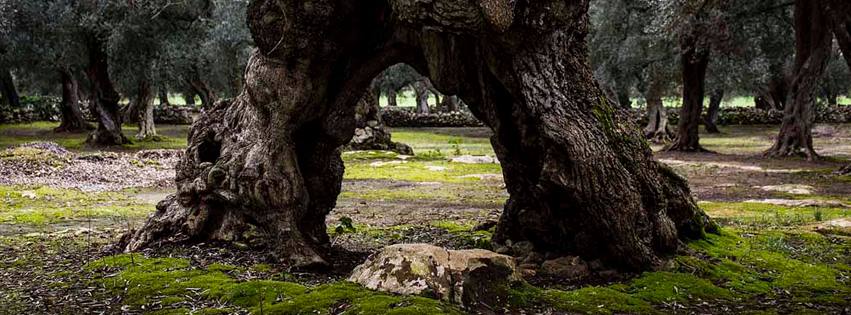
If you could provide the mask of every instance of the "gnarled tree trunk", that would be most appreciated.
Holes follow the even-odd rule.
[[[159,140],[155,127],[153,109],[154,111],[153,96],[149,82],[146,80],[142,80],[139,84],[136,97],[134,101],[136,104],[135,120],[138,124],[138,131],[136,138],[140,140]]]
[[[351,150],[382,150],[391,151],[405,155],[414,155],[413,149],[410,146],[392,141],[390,132],[386,129],[381,117],[380,108],[376,94],[371,88],[364,95],[358,103],[355,112],[355,120],[356,128],[352,139],[347,148]]]
[[[182,96],[186,105],[190,106],[194,106],[196,105],[195,96],[196,95],[194,91],[190,92],[186,92],[182,93]]]
[[[681,39],[681,46],[682,52],[681,59],[683,84],[683,101],[678,122],[676,138],[668,150],[692,152],[707,152],[699,143],[699,126],[701,119],[705,89],[705,79],[710,53],[709,48],[703,43],[705,39],[700,38],[701,34],[697,30],[688,34],[684,34]]]
[[[416,113],[423,114],[429,114],[430,110],[428,102],[429,96],[429,86],[430,84],[425,81],[419,81],[412,84],[415,91],[416,97]]]
[[[59,72],[61,82],[62,98],[60,105],[61,111],[61,122],[59,126],[54,129],[54,132],[74,132],[89,131],[95,128],[84,119],[80,108],[78,92],[79,88],[77,81],[68,69],[60,69]]]
[[[441,103],[441,107],[445,109],[446,111],[451,112],[456,112],[460,110],[460,106],[459,104],[460,102],[458,96],[452,95],[453,96],[448,95],[444,95],[442,100]]]
[[[11,72],[8,68],[2,67],[0,70],[0,92],[2,92],[4,100],[10,107],[15,108],[20,108],[20,98],[12,76]]]
[[[803,154],[809,160],[819,158],[813,147],[812,138],[812,129],[814,122],[814,109],[818,83],[827,65],[832,37],[827,27],[825,7],[821,1],[796,0],[795,5],[795,18],[796,52],[794,73],[789,100],[786,104],[781,128],[774,145],[764,155],[775,157]]]
[[[644,134],[646,138],[655,143],[665,143],[669,142],[673,133],[671,130],[668,122],[667,111],[664,106],[662,98],[664,86],[662,80],[652,79],[645,93],[645,98],[647,107],[648,123],[644,130]]]
[[[581,256],[587,259],[599,259],[614,267],[633,270],[649,269],[660,265],[677,250],[680,239],[701,237],[710,223],[692,199],[686,181],[655,160],[641,133],[602,96],[588,65],[586,44],[588,0],[489,1],[437,0],[431,2],[396,0],[354,3],[347,0],[318,0],[310,8],[295,0],[252,0],[247,19],[257,47],[248,64],[244,90],[231,104],[221,103],[205,112],[193,125],[186,153],[177,168],[178,193],[159,203],[157,211],[141,229],[124,238],[129,251],[171,240],[234,240],[244,238],[249,230],[261,231],[270,251],[298,266],[325,265],[329,243],[324,221],[340,191],[343,169],[339,148],[351,140],[355,127],[355,106],[372,79],[388,66],[404,61],[432,79],[438,89],[461,98],[494,133],[491,141],[501,162],[510,196],[493,239],[497,247],[517,253],[528,244],[537,252]]]
[[[128,144],[129,140],[122,133],[122,122],[121,111],[119,106],[120,96],[114,87],[109,75],[107,56],[105,50],[104,43],[97,39],[91,39],[88,46],[89,60],[89,64],[86,73],[89,79],[92,90],[90,98],[91,108],[98,121],[97,129],[88,136],[87,143],[101,146]]]
[[[386,93],[387,101],[389,107],[396,107],[398,106],[397,99],[398,95],[398,91],[394,89],[388,89]]]
[[[169,99],[168,90],[164,87],[160,87],[158,91],[158,96],[160,104],[163,107],[167,107],[171,106],[170,100]]]
[[[710,99],[709,104],[706,115],[704,117],[704,125],[707,133],[721,133],[716,124],[719,114],[720,110],[720,106],[724,96],[724,89],[714,89],[710,95]]]

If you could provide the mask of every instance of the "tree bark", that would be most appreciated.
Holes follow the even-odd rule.
[[[767,110],[784,110],[787,99],[789,90],[788,83],[788,78],[782,72],[782,70],[777,70],[777,72],[773,74],[766,87],[758,91],[755,100],[755,106],[760,109]]]
[[[136,136],[137,140],[157,141],[159,140],[154,123],[154,116],[153,112],[154,108],[152,91],[149,83],[147,80],[143,80],[139,83],[136,97],[134,101],[136,103],[135,120],[138,124],[138,132]]]
[[[653,79],[645,92],[645,98],[647,106],[648,123],[644,130],[644,134],[646,138],[655,143],[666,143],[670,141],[672,132],[668,122],[667,111],[664,106],[662,98],[664,86],[662,80]]]
[[[195,100],[195,95],[196,95],[194,91],[192,91],[188,92],[182,93],[182,96],[187,106],[194,106],[196,105]]]
[[[704,118],[704,125],[707,133],[721,133],[716,124],[719,115],[720,107],[722,101],[724,96],[724,89],[714,89],[710,95],[710,100],[706,115]]]
[[[189,82],[195,92],[201,99],[201,103],[203,108],[211,108],[218,99],[214,92],[205,81],[198,79],[194,79]]]
[[[681,59],[683,83],[683,104],[680,111],[676,138],[668,150],[674,151],[697,152],[707,152],[699,143],[699,126],[702,114],[705,89],[705,79],[710,53],[709,48],[701,42],[705,40],[700,37],[699,31],[684,35],[681,39],[681,46],[682,52]]]
[[[165,87],[161,87],[158,91],[158,96],[160,103],[161,107],[167,107],[171,106],[169,98],[168,91]]]
[[[130,142],[122,133],[122,122],[121,111],[119,106],[120,96],[114,87],[109,75],[107,56],[105,50],[104,43],[97,39],[90,39],[88,44],[89,64],[86,73],[89,79],[92,89],[90,101],[92,110],[98,121],[98,125],[96,130],[90,134],[87,140],[88,144],[100,146],[119,145]]]
[[[376,94],[371,88],[364,95],[358,103],[355,112],[355,121],[356,127],[353,138],[346,149],[353,150],[377,150],[392,151],[404,155],[414,155],[413,149],[409,146],[401,143],[393,142],[391,138],[391,134],[385,126],[381,117],[381,111]]]
[[[417,105],[416,109],[416,113],[421,114],[429,114],[430,110],[428,102],[429,96],[429,91],[428,84],[424,81],[419,81],[412,84],[415,91],[416,97],[416,103]]]
[[[843,56],[850,70],[851,68],[851,2],[844,0],[827,0],[828,5],[828,9],[825,11],[828,16],[831,29],[838,43]]]
[[[459,100],[458,96],[452,95],[444,95],[441,103],[441,107],[446,109],[449,112],[455,112],[460,111]]]
[[[391,107],[396,107],[398,106],[397,101],[398,91],[394,89],[389,89],[386,94],[388,106]]]
[[[20,98],[12,76],[11,71],[7,68],[0,68],[0,91],[4,95],[4,100],[10,107],[15,108],[20,108]]]
[[[79,86],[77,81],[68,69],[60,69],[59,72],[61,82],[62,98],[60,105],[61,111],[61,124],[53,131],[58,133],[63,132],[75,132],[90,131],[96,128],[87,122],[83,117],[80,105],[78,92]]]
[[[692,199],[686,180],[655,160],[641,133],[601,94],[588,65],[586,44],[588,1],[543,0],[521,3],[499,0],[478,4],[464,0],[436,0],[432,2],[397,0],[358,5],[342,0],[320,0],[307,9],[297,0],[253,0],[248,8],[248,21],[257,49],[248,62],[244,91],[230,104],[220,103],[201,115],[191,129],[188,148],[177,168],[177,193],[159,204],[156,212],[141,229],[123,239],[129,251],[171,241],[237,240],[246,238],[248,230],[260,231],[268,249],[280,259],[298,266],[326,265],[329,242],[324,221],[340,193],[343,169],[339,148],[351,140],[356,126],[355,107],[372,79],[389,66],[403,61],[426,73],[440,90],[459,95],[475,115],[495,132],[491,140],[502,166],[510,196],[493,238],[496,247],[519,256],[528,243],[536,252],[580,256],[626,270],[647,270],[663,265],[677,250],[680,239],[699,238],[713,225]]]
[[[812,129],[814,121],[814,109],[818,84],[827,66],[832,38],[825,15],[825,9],[821,1],[796,0],[795,5],[795,21],[796,51],[794,73],[789,100],[784,110],[784,116],[778,136],[772,148],[765,152],[765,156],[778,157],[802,154],[810,161],[819,157],[813,148],[812,137]]]

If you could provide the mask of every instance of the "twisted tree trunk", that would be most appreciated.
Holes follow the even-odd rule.
[[[722,101],[724,96],[724,89],[714,89],[710,95],[710,99],[706,114],[704,118],[704,124],[707,133],[720,133],[716,123],[719,115],[720,107]]]
[[[386,128],[381,117],[381,110],[378,101],[377,94],[371,89],[364,95],[358,103],[355,112],[355,120],[356,128],[352,139],[347,148],[351,150],[382,150],[391,151],[405,155],[414,155],[413,149],[410,146],[392,141],[390,132]]]
[[[710,50],[705,44],[701,33],[696,30],[683,36],[680,43],[682,52],[681,59],[683,84],[683,102],[680,112],[676,137],[673,144],[667,149],[673,151],[700,152],[707,152],[699,143],[699,126],[703,109],[706,70],[709,62]]]
[[[60,69],[59,72],[61,82],[62,98],[60,105],[61,113],[61,122],[59,126],[54,129],[54,132],[75,132],[88,131],[96,129],[84,119],[80,108],[78,92],[79,88],[77,81],[68,69]]]
[[[160,87],[158,91],[158,96],[160,103],[161,107],[167,107],[171,106],[170,100],[169,99],[168,90],[164,87]]]
[[[0,67],[0,92],[2,92],[4,100],[10,107],[15,108],[20,108],[20,98],[17,89],[15,85],[14,80],[9,69],[4,67]]]
[[[423,114],[429,114],[430,110],[428,102],[429,96],[429,84],[426,83],[426,81],[419,81],[412,84],[415,91],[416,97],[416,103],[417,105],[416,109],[416,113]]]
[[[153,95],[150,84],[147,80],[142,80],[139,84],[136,97],[134,101],[136,103],[135,110],[136,119],[135,120],[138,124],[138,132],[135,139],[144,140],[151,140],[155,141],[159,140],[155,127],[153,109],[154,111]]]
[[[441,103],[441,107],[445,109],[446,111],[451,112],[456,112],[460,110],[459,99],[457,96],[453,95],[452,96],[448,95],[444,95],[442,100]]]
[[[88,136],[87,143],[100,146],[119,145],[130,142],[122,133],[122,120],[120,106],[119,107],[120,96],[114,87],[109,75],[107,56],[105,50],[104,43],[97,39],[91,39],[88,46],[89,60],[89,64],[86,72],[90,82],[92,90],[90,98],[91,106],[93,112],[97,118],[98,122],[97,129]]]
[[[821,1],[798,0],[795,4],[795,19],[796,51],[794,73],[789,100],[786,105],[779,134],[772,148],[765,152],[765,156],[778,157],[802,154],[810,161],[819,157],[813,148],[812,135],[812,129],[814,121],[814,116],[813,112],[816,99],[817,85],[827,66],[832,38],[825,15],[826,11]]]
[[[211,108],[216,101],[218,101],[218,98],[215,93],[205,81],[201,79],[196,77],[186,82],[193,88],[194,94],[197,94],[201,99],[201,103],[203,108]],[[192,102],[194,106],[194,98]]]
[[[388,106],[391,107],[397,107],[398,105],[397,101],[398,91],[394,89],[388,89],[386,94]]]
[[[354,136],[356,104],[375,76],[390,65],[405,61],[429,76],[440,90],[459,95],[475,115],[494,131],[491,141],[501,162],[510,196],[493,239],[496,246],[517,253],[528,244],[537,252],[578,255],[624,269],[639,270],[661,266],[677,249],[680,239],[700,238],[711,222],[696,206],[685,180],[655,160],[641,133],[602,96],[588,65],[586,44],[588,0],[491,1],[443,0],[432,1],[390,0],[355,4],[345,0],[320,0],[307,7],[297,0],[253,0],[249,6],[248,22],[257,47],[247,66],[244,91],[230,104],[219,103],[196,120],[189,137],[189,148],[177,168],[177,193],[160,203],[157,211],[142,228],[125,237],[126,250],[136,250],[168,241],[238,240],[261,231],[269,249],[280,259],[301,266],[326,265],[329,242],[324,221],[340,192],[343,170],[340,149]]]
[[[644,134],[646,138],[655,143],[666,143],[670,141],[672,132],[668,123],[667,112],[664,106],[662,98],[664,86],[662,80],[653,79],[645,92],[645,98],[647,106],[648,123],[644,130]]]

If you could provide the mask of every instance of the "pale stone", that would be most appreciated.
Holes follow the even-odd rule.
[[[473,308],[477,303],[503,303],[508,285],[523,280],[512,257],[481,249],[465,250],[448,250],[444,248],[426,244],[399,244],[386,247],[378,253],[374,254],[364,263],[356,267],[348,280],[362,285],[370,289],[408,295],[419,295],[428,294],[444,300],[459,303]]]

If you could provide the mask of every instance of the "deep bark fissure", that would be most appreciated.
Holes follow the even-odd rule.
[[[54,132],[77,132],[90,131],[96,128],[84,119],[80,106],[79,95],[78,96],[79,85],[77,80],[68,69],[61,69],[58,71],[61,83],[62,99],[60,103],[61,115],[61,122],[59,126],[54,129]]]
[[[525,242],[541,253],[570,254],[601,260],[615,268],[642,270],[661,266],[676,250],[680,239],[699,238],[711,222],[697,207],[684,180],[656,161],[642,136],[601,94],[588,65],[584,39],[587,33],[587,1],[565,2],[554,0],[517,3],[499,0],[480,7],[461,0],[437,0],[441,5],[417,1],[393,0],[356,4],[340,0],[320,0],[309,10],[294,0],[253,0],[249,6],[248,22],[257,47],[248,64],[243,91],[232,103],[220,102],[196,119],[189,136],[189,148],[177,168],[177,193],[160,203],[144,227],[125,238],[127,251],[171,241],[236,240],[246,238],[245,230],[257,230],[275,257],[300,266],[325,265],[329,243],[324,221],[340,193],[343,170],[340,148],[352,139],[356,125],[356,105],[376,75],[389,66],[404,61],[431,79],[437,89],[458,96],[494,133],[491,142],[500,161],[510,196],[493,239],[496,247],[518,255]],[[566,10],[549,10],[556,5]]]

